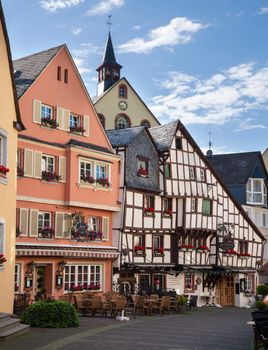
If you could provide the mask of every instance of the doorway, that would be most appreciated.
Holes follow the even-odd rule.
[[[234,306],[235,301],[234,294],[234,276],[225,276],[218,282],[217,287],[219,299],[218,302],[219,302],[221,306]]]

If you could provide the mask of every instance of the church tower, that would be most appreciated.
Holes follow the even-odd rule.
[[[96,69],[98,73],[98,77],[97,96],[101,95],[104,92],[111,86],[115,83],[120,79],[120,71],[122,67],[121,65],[116,62],[113,46],[111,38],[110,31],[109,30],[104,53],[104,54],[101,65]]]

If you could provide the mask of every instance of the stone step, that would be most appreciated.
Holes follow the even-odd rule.
[[[17,327],[20,323],[20,321],[19,319],[7,317],[7,318],[2,319],[0,323],[0,334],[3,331]]]
[[[25,324],[21,324],[19,323],[16,327],[9,329],[7,329],[3,331],[0,330],[0,341],[2,341],[10,339],[14,337],[19,336],[25,333],[29,330],[30,326]]]
[[[1,323],[1,322],[7,319],[8,318],[10,318],[10,315],[6,313],[0,313],[0,325]]]

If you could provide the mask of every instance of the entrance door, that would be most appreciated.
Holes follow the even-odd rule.
[[[218,283],[217,288],[218,289],[219,289],[220,305],[225,306],[234,306],[234,276],[226,276]]]

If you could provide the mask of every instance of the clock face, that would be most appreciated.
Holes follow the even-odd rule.
[[[119,100],[119,105],[118,103],[120,110],[126,110],[128,107],[128,105],[126,101],[121,100],[120,102]]]

